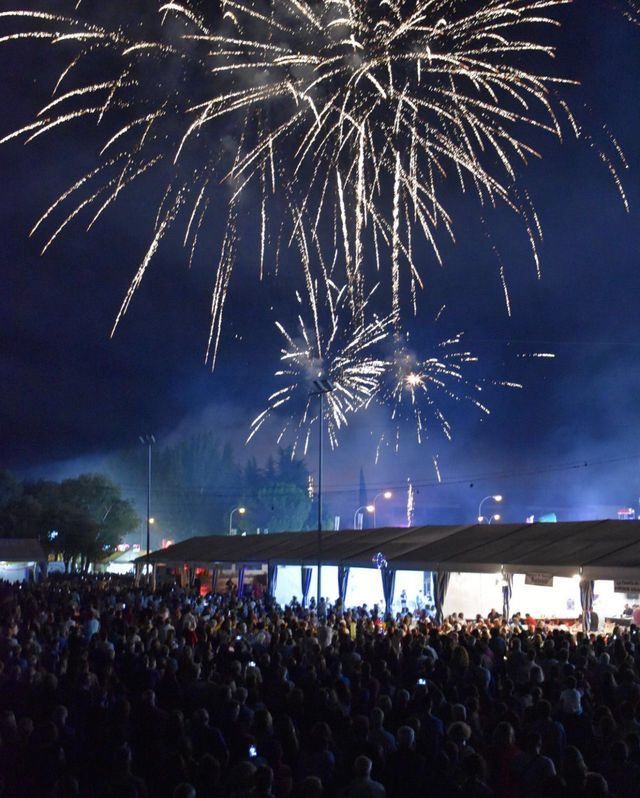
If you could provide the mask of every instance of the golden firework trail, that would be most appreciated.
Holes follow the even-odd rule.
[[[407,492],[406,515],[406,523],[407,527],[411,527],[414,525],[415,517],[415,493],[411,479],[407,478]]]
[[[377,263],[376,278],[389,292],[388,308],[398,317],[407,291],[415,313],[416,292],[424,282],[412,239],[422,233],[439,261],[438,232],[453,237],[453,222],[443,202],[443,187],[451,183],[476,194],[483,207],[504,203],[521,217],[539,273],[538,244],[541,233],[535,213],[516,186],[519,170],[537,151],[541,130],[560,139],[568,134],[592,144],[562,96],[571,81],[552,73],[552,32],[560,24],[558,11],[572,0],[384,0],[378,4],[365,0],[221,0],[221,4],[164,1],[145,13],[131,8],[127,0],[115,0],[109,4],[108,24],[93,3],[79,1],[68,13],[21,10],[0,12],[0,43],[38,40],[68,58],[58,73],[53,93],[32,121],[2,137],[2,143],[20,137],[29,142],[56,131],[86,131],[87,122],[95,123],[100,162],[55,199],[36,226],[52,223],[44,249],[75,219],[88,212],[88,227],[134,183],[159,173],[166,188],[160,199],[148,249],[134,275],[114,324],[118,326],[164,237],[179,224],[184,226],[183,242],[191,263],[201,230],[225,205],[229,214],[214,279],[208,357],[215,364],[223,328],[223,313],[238,252],[238,199],[244,191],[256,191],[260,250],[254,257],[257,278],[269,270],[270,226],[274,208],[286,210],[289,232],[280,230],[276,240],[332,252],[333,280],[345,287],[354,330],[366,329],[364,309],[372,281],[365,264]],[[626,163],[614,140],[612,155],[599,153],[624,199],[619,171]],[[303,259],[306,281],[312,279],[310,263]],[[627,0],[624,12],[633,17],[636,6]],[[501,266],[506,304],[509,298]]]

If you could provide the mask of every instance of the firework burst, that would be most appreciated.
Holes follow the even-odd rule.
[[[555,12],[572,0],[382,0],[277,0],[269,5],[255,0],[222,0],[221,5],[167,1],[144,15],[125,0],[109,4],[108,16],[100,4],[83,1],[67,14],[11,10],[0,14],[0,22],[11,26],[0,42],[36,39],[68,56],[55,81],[54,92],[33,121],[3,138],[33,140],[85,121],[96,122],[100,161],[52,202],[33,230],[50,225],[44,249],[76,218],[86,215],[88,228],[133,184],[159,171],[166,188],[156,200],[157,214],[147,251],[132,280],[114,324],[124,315],[164,237],[180,223],[189,259],[194,255],[199,233],[224,200],[229,212],[214,282],[208,355],[215,364],[222,330],[223,312],[238,248],[237,204],[242,192],[254,186],[259,195],[260,255],[255,257],[256,276],[265,275],[273,207],[288,220],[282,240],[334,250],[335,281],[345,284],[354,329],[365,329],[364,310],[369,289],[365,262],[377,261],[379,279],[389,288],[391,312],[398,317],[405,294],[414,297],[423,280],[414,255],[414,234],[423,234],[439,260],[437,232],[453,235],[452,220],[441,199],[443,184],[454,180],[462,191],[473,190],[483,205],[505,203],[523,218],[537,266],[538,222],[515,187],[519,166],[535,155],[539,132],[580,137],[581,130],[560,92],[570,82],[541,68],[555,54],[548,35],[559,23]],[[605,161],[622,194],[614,155]],[[303,258],[306,280],[311,280],[309,263]]]
[[[415,354],[397,337],[395,354],[388,368],[386,386],[381,389],[379,397],[383,404],[391,407],[391,418],[395,426],[394,445],[398,450],[402,423],[409,422],[414,429],[417,442],[421,444],[434,428],[439,430],[447,440],[451,440],[451,426],[444,408],[452,402],[466,402],[487,416],[491,412],[480,397],[485,386],[483,382],[470,379],[466,373],[468,365],[477,363],[479,359],[462,345],[463,333],[459,333],[438,344],[436,353],[424,359]],[[378,454],[382,445],[389,443],[383,434],[378,447]],[[517,383],[508,383],[509,387],[523,387]],[[494,385],[507,383],[492,382]]]
[[[506,380],[473,378],[473,370],[479,359],[464,343],[464,333],[460,332],[439,342],[429,357],[417,355],[409,345],[409,339],[396,331],[393,337],[394,352],[387,362],[387,368],[375,398],[385,407],[391,408],[392,434],[385,432],[379,436],[376,454],[376,463],[380,458],[383,448],[390,446],[397,452],[400,446],[402,428],[409,426],[419,445],[435,431],[449,441],[453,438],[448,409],[457,404],[466,405],[485,417],[491,412],[484,398],[487,388],[522,389],[522,383]],[[517,358],[537,358],[552,359],[556,356],[550,352],[518,353]],[[433,457],[433,466],[439,480],[441,479],[437,453]],[[445,305],[438,312],[434,320],[436,325],[445,310]]]
[[[248,442],[277,411],[283,409],[286,418],[276,441],[291,443],[292,457],[301,452],[306,455],[312,430],[319,420],[317,397],[310,391],[314,380],[329,380],[334,388],[325,395],[323,419],[331,447],[335,448],[338,444],[340,430],[347,425],[349,415],[367,407],[376,395],[388,364],[376,354],[377,347],[386,339],[393,327],[393,317],[377,319],[359,326],[348,320],[346,329],[342,329],[340,323],[346,292],[344,287],[329,304],[330,323],[325,334],[317,324],[306,324],[301,313],[298,317],[297,336],[291,335],[279,321],[276,325],[285,342],[281,352],[282,367],[275,372],[276,379],[287,382],[268,397],[268,406],[252,422]],[[333,291],[330,285],[327,296],[332,297]],[[302,298],[297,295],[298,304],[302,305]]]

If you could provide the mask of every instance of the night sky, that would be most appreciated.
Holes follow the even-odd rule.
[[[426,285],[411,332],[414,344],[425,347],[460,330],[480,361],[474,373],[481,378],[520,380],[524,391],[488,387],[484,397],[492,411],[487,419],[463,402],[446,407],[455,437],[449,444],[436,429],[421,447],[404,427],[399,454],[388,448],[374,464],[378,436],[391,430],[388,412],[379,407],[354,418],[338,450],[326,456],[327,501],[347,516],[361,466],[370,488],[392,486],[399,496],[381,511],[381,523],[403,523],[402,489],[410,476],[419,489],[415,519],[421,522],[470,522],[482,497],[497,490],[505,495],[503,518],[521,521],[525,515],[556,511],[560,519],[611,516],[619,506],[638,506],[640,487],[640,327],[640,30],[599,2],[583,0],[568,12],[570,22],[558,36],[558,70],[582,80],[583,87],[569,92],[598,143],[602,120],[619,140],[630,164],[623,181],[632,209],[627,214],[595,149],[568,139],[564,145],[542,135],[536,142],[545,156],[524,169],[521,176],[543,224],[542,279],[538,281],[522,226],[505,210],[487,211],[481,223],[477,201],[452,194],[447,201],[455,218],[456,245],[441,239],[446,263],[441,269],[426,245],[421,260]],[[93,163],[96,148],[88,126],[79,125],[26,146],[18,139],[0,147],[3,291],[0,295],[1,464],[21,474],[59,476],[98,466],[109,451],[135,445],[139,435],[153,432],[161,441],[207,427],[233,443],[239,460],[255,455],[261,460],[275,451],[275,423],[244,449],[249,424],[273,388],[281,342],[270,306],[283,307],[278,318],[296,318],[286,275],[258,284],[253,259],[256,243],[247,220],[230,298],[219,361],[214,372],[204,362],[218,230],[211,229],[190,272],[177,235],[164,242],[114,339],[108,337],[120,302],[145,250],[158,188],[146,182],[125,195],[89,234],[73,223],[42,258],[38,239],[27,237],[31,225],[63,187]],[[46,46],[14,42],[0,47],[1,135],[28,122],[50,94],[54,73]],[[492,243],[500,250],[509,285],[514,315],[508,318]],[[555,351],[556,360],[519,359],[519,352]],[[437,484],[432,455],[437,454],[443,484]],[[448,306],[435,328],[430,323],[443,303]],[[307,465],[315,470],[315,448],[310,449]],[[14,5],[2,0],[2,11]]]

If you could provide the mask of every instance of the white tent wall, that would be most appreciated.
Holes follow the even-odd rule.
[[[322,566],[321,577],[321,586],[322,596],[331,602],[335,602],[339,596],[338,583],[338,566]],[[314,573],[310,590],[310,597],[315,596],[317,591],[317,578],[316,576],[317,568],[314,568]]]
[[[352,567],[350,570],[346,601],[348,607],[367,605],[370,609],[376,603],[383,613],[385,606],[381,575],[377,568],[358,568]],[[398,570],[396,575],[393,610],[399,612],[401,608],[401,593],[404,588],[406,592],[408,609],[414,610],[418,593],[422,594],[423,584],[423,571]],[[421,596],[423,603],[425,599]]]
[[[552,588],[525,584],[525,574],[514,574],[510,613],[529,613],[536,618],[581,618],[579,578],[555,576]],[[453,573],[451,576],[444,607],[445,615],[461,612],[469,619],[479,613],[485,616],[492,608],[502,613],[502,599],[501,580],[497,573]],[[627,602],[626,594],[614,592],[614,582],[610,580],[596,580],[594,584],[594,608],[603,624],[605,618],[620,617]],[[409,607],[413,607],[418,590],[422,590],[423,572],[399,571],[396,580],[394,609],[399,610],[400,592],[404,586],[407,592]]]
[[[525,584],[525,574],[514,574],[513,585],[513,592],[510,604],[511,613],[529,613],[535,618],[553,617],[568,618],[577,618],[581,616],[579,578],[554,576],[552,588]]]
[[[594,584],[594,596],[593,609],[598,613],[600,624],[604,623],[605,618],[618,618],[622,617],[624,607],[628,600],[625,593],[618,593],[614,592],[614,582],[611,580],[596,580]]]
[[[415,610],[417,596],[419,596],[423,607],[425,603],[423,591],[423,571],[419,571],[397,570],[396,577],[394,599],[394,611],[401,611],[401,593],[403,589],[406,591],[407,605],[410,611]]]
[[[575,577],[554,577],[553,588],[525,584],[525,574],[514,574],[512,599],[510,603],[511,613],[529,613],[534,617],[580,618],[581,612],[579,582]],[[501,581],[497,573],[455,573],[451,575],[444,608],[445,615],[462,612],[466,618],[472,618],[479,613],[485,616],[492,609],[502,612],[502,598]],[[376,603],[383,611],[384,603],[381,578],[378,569],[351,567],[349,576],[346,606],[360,606],[365,604],[371,609]],[[603,623],[605,617],[620,617],[627,599],[625,593],[614,593],[614,583],[610,580],[596,580],[594,588],[594,607]],[[423,600],[423,571],[399,570],[396,575],[394,611],[399,612],[401,607],[401,591],[406,590],[408,608],[414,611],[417,595]],[[301,601],[301,573],[299,565],[279,565],[275,600],[283,606],[289,603],[294,595]],[[322,570],[322,594],[331,601],[335,601],[338,595],[337,566],[324,566]],[[317,568],[313,565],[309,599],[315,598],[317,582]]]
[[[511,613],[528,613],[537,618],[551,617],[570,618],[579,618],[581,614],[579,580],[574,577],[554,577],[552,588],[525,584],[525,574],[513,574],[513,589],[510,605]],[[454,573],[451,576],[444,607],[445,615],[461,612],[469,619],[479,613],[485,615],[492,609],[502,612],[502,599],[501,582],[497,573]],[[625,595],[613,593],[613,582],[608,580],[597,580],[594,587],[595,596],[594,609],[600,614],[601,618],[619,616],[625,603]]]
[[[302,598],[301,565],[289,565],[285,566],[279,565],[278,570],[276,588],[276,601],[282,606],[289,604],[295,595],[299,603]],[[323,597],[328,598],[332,603],[338,598],[338,587],[337,566],[322,566],[321,579],[321,588]],[[309,600],[316,597],[317,589],[317,566],[312,566],[312,574],[309,595]]]
[[[293,566],[285,566],[279,565],[278,569],[275,595],[277,603],[284,606],[290,602],[294,595],[300,602],[302,597],[301,582],[301,571],[299,565]],[[312,585],[315,578],[315,567],[312,579]]]
[[[496,573],[462,573],[452,572],[444,604],[444,615],[463,612],[465,618],[473,618],[479,613],[486,616],[492,608],[500,612],[502,611],[502,598],[501,583]]]
[[[7,581],[13,583],[28,580],[34,564],[30,563],[5,563],[0,566],[0,580]]]
[[[134,564],[131,562],[114,562],[108,564],[104,571],[106,573],[121,575],[130,575],[134,573]]]
[[[362,568],[350,567],[346,601],[347,606],[360,606],[366,603],[370,609],[376,603],[383,610],[384,602],[381,577],[378,568]],[[394,598],[394,610],[400,611],[402,590],[406,590],[408,607],[413,610],[418,594],[422,594],[423,584],[423,571],[397,571]],[[276,600],[282,605],[289,603],[294,595],[301,601],[301,579],[300,566],[279,566],[276,590]],[[323,566],[322,571],[322,595],[334,603],[338,596],[338,587],[337,566]],[[317,584],[317,568],[312,565],[312,575],[309,598],[315,597]]]
[[[346,604],[349,607],[366,605],[371,609],[375,603],[384,611],[384,597],[380,572],[377,568],[360,568],[352,567],[350,570],[347,589]],[[396,599],[399,595],[398,582],[396,578]]]

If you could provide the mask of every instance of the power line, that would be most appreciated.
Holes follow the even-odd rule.
[[[512,480],[539,475],[565,472],[635,461],[640,461],[640,454],[631,454],[614,458],[575,461],[566,463],[551,464],[517,470],[513,469],[463,475],[438,480],[435,476],[430,479],[419,480],[411,479],[415,488],[440,488],[472,482],[476,483],[481,482]],[[194,498],[201,497],[211,499],[226,499],[231,500],[241,496],[247,499],[260,497],[261,488],[256,491],[248,491],[240,485],[236,488],[220,490],[210,489],[203,486],[193,486],[186,485],[167,488],[157,488],[152,492],[157,496],[181,496]],[[335,495],[353,493],[359,489],[359,484],[342,482],[326,486],[326,492]],[[401,490],[406,489],[406,479],[400,481],[368,482],[368,488],[373,491],[382,488]],[[141,482],[139,486],[120,484],[122,492],[142,493],[147,487]]]

